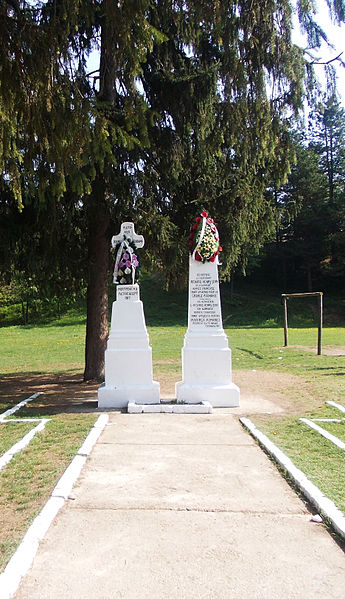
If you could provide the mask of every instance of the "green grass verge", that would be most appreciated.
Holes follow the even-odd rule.
[[[345,452],[326,439],[295,417],[278,417],[274,418],[261,415],[256,415],[250,418],[260,430],[288,456],[298,468],[302,470],[311,481],[345,513],[345,494],[344,489],[345,467]],[[341,418],[341,413],[330,407],[325,406],[303,415],[308,418]],[[344,440],[344,424],[324,423],[317,422],[318,425]]]
[[[35,423],[21,422],[7,422],[5,423],[0,423],[0,455],[4,454],[8,450],[33,428],[37,425]]]
[[[23,537],[28,527],[46,502],[60,477],[78,450],[96,420],[97,416],[93,414],[60,414],[52,416],[45,429],[36,435],[25,450],[16,455],[6,467],[0,471],[0,570],[1,572]],[[17,439],[19,432],[23,432],[23,423],[1,425],[1,431],[11,430],[7,427],[13,427],[12,433]],[[10,442],[9,437],[5,444],[1,438],[2,447]]]
[[[342,441],[345,442],[345,422],[339,423],[338,423],[317,422],[316,424],[317,424],[336,437]]]

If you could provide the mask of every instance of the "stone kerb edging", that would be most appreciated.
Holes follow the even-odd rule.
[[[0,457],[0,470],[2,470],[11,460],[15,455],[21,451],[27,446],[37,433],[43,431],[47,423],[51,419],[40,419],[39,424],[26,434],[21,440],[16,443],[6,452]],[[29,419],[14,419],[6,422],[37,422],[37,420]],[[3,419],[1,423],[4,423]]]
[[[326,405],[327,404],[338,409],[340,411],[344,413],[345,413],[345,407],[333,401],[326,401]]]
[[[12,459],[15,455],[23,450],[27,446],[37,433],[43,431],[47,423],[51,419],[43,418],[40,419],[36,418],[16,418],[8,420],[8,417],[18,411],[28,403],[44,393],[43,392],[39,392],[32,395],[26,399],[20,402],[11,408],[0,414],[0,425],[5,425],[9,423],[22,422],[38,423],[35,428],[28,432],[21,440],[16,443],[0,457],[0,470],[2,470]]]
[[[17,404],[13,407],[7,410],[0,415],[0,422],[4,421],[7,417],[11,415],[23,407],[29,402],[35,399],[39,396],[43,394],[43,392],[37,392],[26,399]]]
[[[311,482],[302,471],[298,469],[288,457],[265,435],[252,423],[250,419],[244,417],[239,419],[243,425],[275,461],[287,472],[289,476],[309,501],[313,505],[317,508],[318,512],[324,516],[330,523],[336,532],[345,540],[345,516],[328,497],[323,494],[318,487]]]
[[[108,422],[109,418],[108,414],[101,414],[97,420],[83,444],[70,464],[58,482],[46,504],[30,526],[22,542],[0,576],[0,595],[1,599],[11,599],[16,592],[22,579],[28,571],[31,566],[39,546],[40,541],[43,539],[51,524],[68,497],[83,467],[88,456],[101,433]]]
[[[299,420],[308,426],[313,429],[325,438],[331,442],[339,448],[343,450],[345,450],[345,443],[342,441],[337,437],[321,427],[311,420],[306,418],[300,418]],[[337,421],[340,422],[342,421]]]

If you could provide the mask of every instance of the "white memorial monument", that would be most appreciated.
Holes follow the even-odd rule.
[[[129,402],[137,404],[156,404],[160,402],[160,386],[158,382],[153,381],[152,360],[152,352],[146,327],[143,306],[140,300],[139,287],[135,282],[138,261],[136,253],[136,248],[142,248],[144,244],[143,236],[134,234],[134,223],[126,222],[121,225],[120,234],[112,237],[112,245],[115,249],[116,255],[114,270],[114,282],[117,287],[117,298],[112,307],[111,329],[105,354],[105,382],[98,390],[98,407],[103,408],[122,408],[127,407]]]
[[[194,223],[190,241],[191,251],[189,266],[189,291],[188,326],[182,351],[182,381],[176,384],[176,392],[177,402],[190,404],[207,401],[214,407],[239,407],[240,391],[237,385],[232,382],[231,355],[231,350],[228,345],[228,340],[223,328],[222,323],[218,273],[218,256],[220,251],[218,231],[212,220],[204,210]]]

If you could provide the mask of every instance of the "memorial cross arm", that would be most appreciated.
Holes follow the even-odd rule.
[[[140,249],[144,246],[144,237],[135,233],[134,227],[134,223],[130,222],[125,222],[121,224],[120,234],[113,236],[111,242],[113,247],[115,247],[124,240],[126,239],[129,241],[133,242],[136,247]]]

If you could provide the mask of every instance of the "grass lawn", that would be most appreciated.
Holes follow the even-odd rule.
[[[86,437],[97,418],[97,414],[83,413],[67,413],[58,409],[44,394],[14,414],[13,418],[30,417],[47,417],[51,419],[44,430],[36,435],[24,451],[16,455],[6,467],[0,471],[0,572],[5,566],[32,521],[48,499],[55,485]],[[62,322],[34,327],[13,326],[0,329],[0,375],[4,388],[8,375],[47,373],[81,372],[85,327],[81,316],[77,322],[72,322],[67,318]],[[9,421],[0,425],[0,456],[34,427],[35,423],[16,423]],[[0,387],[0,413],[30,394],[24,392],[16,398],[9,399],[8,391],[2,392]]]
[[[52,416],[51,421],[47,423],[45,430],[37,434],[25,450],[15,456],[11,461],[0,473],[0,571],[4,568],[8,560],[25,533],[29,525],[48,499],[54,487],[62,474],[74,456],[96,420],[96,415],[86,414],[60,414]],[[6,432],[7,428],[18,426],[22,433],[22,423],[1,425]],[[15,434],[14,443],[18,440]],[[32,422],[31,429],[36,425]]]
[[[293,397],[289,398],[293,407],[288,414],[275,416],[271,414],[257,415],[251,419],[345,512],[345,493],[343,486],[345,463],[345,454],[299,421],[299,417],[320,417],[324,415],[341,418],[341,414],[323,404],[329,398],[345,405],[343,385],[345,373],[345,357],[341,347],[345,345],[345,326],[325,327],[322,345],[335,348],[334,355],[316,356],[317,331],[312,315],[296,312],[296,326],[289,330],[289,348],[283,348],[283,331],[281,327],[279,298],[264,298],[260,295],[249,300],[236,296],[231,304],[228,297],[224,297],[223,316],[233,355],[233,370],[266,371],[294,376]],[[17,455],[0,473],[0,571],[5,565],[30,523],[46,501],[59,478],[82,443],[98,416],[91,412],[70,413],[63,401],[59,408],[58,397],[53,403],[44,394],[14,415],[19,418],[23,416],[51,418],[43,432],[39,433],[22,453]],[[26,326],[17,325],[0,328],[0,401],[0,413],[23,398],[22,387],[16,397],[8,393],[7,383],[20,376],[23,381],[33,375],[43,379],[47,375],[81,375],[83,370],[85,325],[84,310],[74,311],[58,320]],[[186,292],[159,292],[156,288],[151,292],[143,285],[143,295],[146,317],[153,354],[155,380],[166,378],[173,382],[181,378],[181,349],[186,328]],[[0,424],[0,455],[4,452],[35,424]],[[327,429],[345,440],[345,425],[327,425]],[[244,315],[251,324],[243,325]],[[68,384],[65,390],[68,399]],[[303,327],[303,317],[307,324]]]
[[[7,422],[5,423],[0,423],[0,456],[10,449],[14,444],[21,440],[23,436],[27,434],[35,425],[34,423],[22,422]]]

